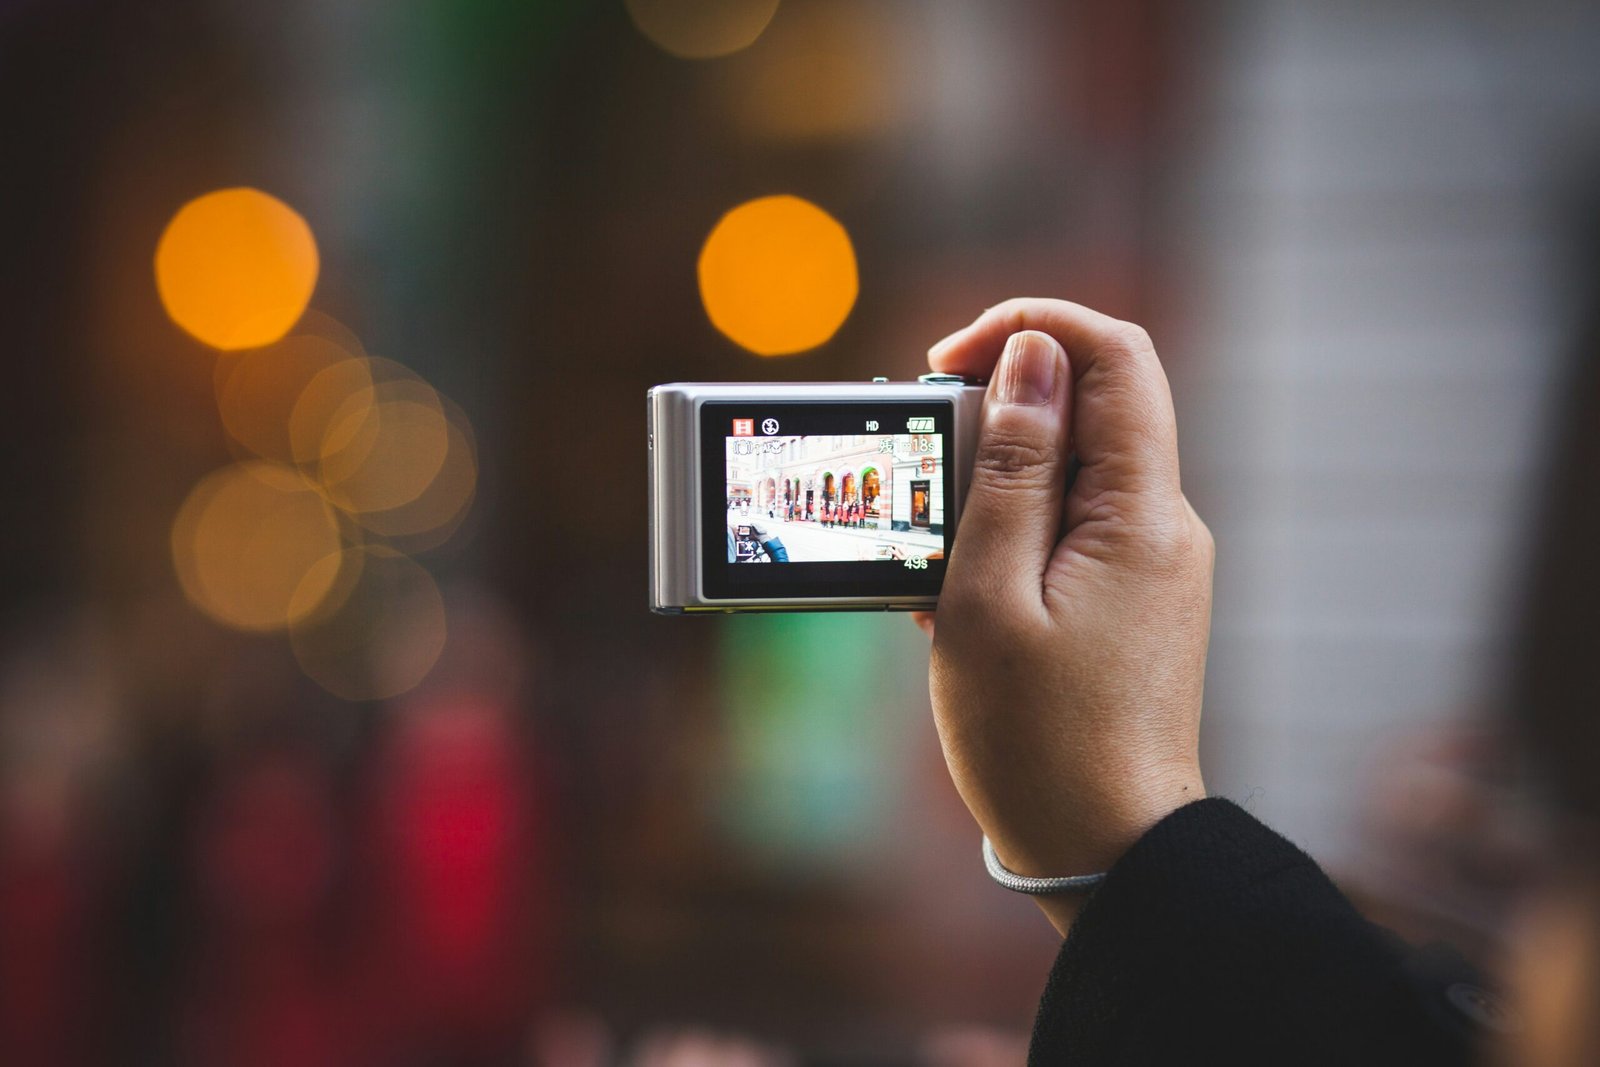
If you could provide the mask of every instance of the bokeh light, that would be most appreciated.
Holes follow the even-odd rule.
[[[216,367],[216,399],[223,424],[231,439],[258,456],[291,465],[299,461],[291,437],[291,416],[314,383],[326,385],[332,380],[322,372],[342,363],[341,375],[363,381],[369,388],[371,383],[365,360],[356,358],[346,348],[323,336],[301,334],[296,332],[273,344],[219,357]]]
[[[848,234],[840,223],[816,205],[795,196],[781,195],[750,200],[727,213],[709,234],[698,260],[698,279],[703,303],[713,324],[734,342],[760,355],[781,355],[804,351],[826,342],[849,316],[858,292],[857,260]]]
[[[626,7],[636,27],[648,38],[665,51],[680,58],[703,59],[724,56],[746,48],[761,36],[779,7],[779,0],[626,0]]]
[[[381,360],[359,358],[329,365],[310,379],[297,397],[286,424],[293,462],[313,477],[319,477],[324,456],[337,455],[347,449],[371,444],[361,433],[364,420],[352,417],[352,412],[372,403],[377,381],[392,378],[395,373],[410,373],[400,365]],[[341,434],[336,438],[333,432],[337,422]]]
[[[321,482],[329,500],[346,512],[357,513],[386,511],[409,505],[425,493],[444,467],[450,444],[449,427],[438,392],[419,379],[380,382],[350,395],[330,419],[319,467]]]
[[[319,258],[312,232],[302,217],[278,199],[252,188],[232,188],[209,193],[185,204],[169,222],[158,243],[155,258],[157,288],[164,307],[174,322],[199,340],[218,349],[233,350],[266,345],[281,339],[304,313],[317,281]]]
[[[856,0],[815,0],[785,9],[784,17],[765,34],[760,52],[741,57],[726,67],[726,82],[720,87],[735,121],[743,132],[757,138],[797,142],[848,141],[880,136],[901,119],[907,102],[904,87],[918,82],[898,77],[894,70],[904,30],[882,5],[863,4]]]
[[[290,331],[292,336],[315,336],[331,342],[352,356],[363,356],[367,354],[364,344],[351,328],[325,311],[315,307],[308,307]]]
[[[375,356],[329,365],[307,383],[288,418],[288,431],[292,455],[308,476],[329,491],[330,499],[346,510],[378,510],[403,504],[423,492],[442,463],[447,447],[443,401],[435,389],[405,365]],[[420,425],[424,432],[420,438],[408,432]]]
[[[339,578],[341,541],[338,520],[321,496],[292,468],[261,462],[246,462],[227,466],[203,478],[190,493],[174,519],[170,540],[173,559],[185,596],[199,609],[223,625],[250,631],[280,630],[317,610]]]
[[[447,433],[447,448],[442,465],[426,489],[412,501],[393,508],[355,513],[353,517],[368,530],[411,552],[421,551],[439,546],[449,539],[461,525],[475,497],[478,480],[478,461],[476,441],[470,421],[457,406],[441,397]]]
[[[351,701],[386,699],[411,690],[427,676],[445,647],[447,632],[443,599],[435,581],[424,567],[402,554],[381,546],[347,549],[339,566],[327,565],[324,570],[357,575],[347,588],[342,588],[337,609],[302,612],[290,630],[294,655],[307,675],[332,694]],[[309,587],[296,603],[331,599],[318,588],[329,576],[319,573],[307,575]]]

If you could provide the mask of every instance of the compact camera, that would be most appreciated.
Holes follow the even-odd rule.
[[[658,613],[926,609],[935,606],[970,475],[984,390],[982,382],[931,373],[914,382],[744,384],[678,383],[657,386],[647,392],[651,608]]]

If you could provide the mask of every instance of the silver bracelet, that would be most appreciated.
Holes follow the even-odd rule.
[[[1045,895],[1068,892],[1087,892],[1097,887],[1106,877],[1105,872],[1083,875],[1048,877],[1032,877],[1016,874],[1005,867],[1000,861],[988,837],[984,834],[982,842],[982,851],[985,867],[990,877],[1002,887],[1015,892],[1032,895]]]

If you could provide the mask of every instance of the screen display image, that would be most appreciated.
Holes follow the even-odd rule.
[[[948,550],[947,503],[951,493],[948,467],[950,407],[948,403],[708,404],[703,410],[705,571],[710,587],[724,586],[727,596],[761,595],[788,596],[936,592]]]
[[[725,439],[727,520],[730,563],[788,563],[870,561],[898,562],[912,568],[943,556],[943,435],[936,433],[863,433],[855,434],[787,436],[730,436]]]

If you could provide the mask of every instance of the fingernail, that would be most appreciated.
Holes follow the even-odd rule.
[[[1028,406],[1042,405],[1050,401],[1055,384],[1057,359],[1054,346],[1049,339],[1035,331],[1024,331],[1010,336],[1002,354],[996,390],[997,399],[1004,403]]]

